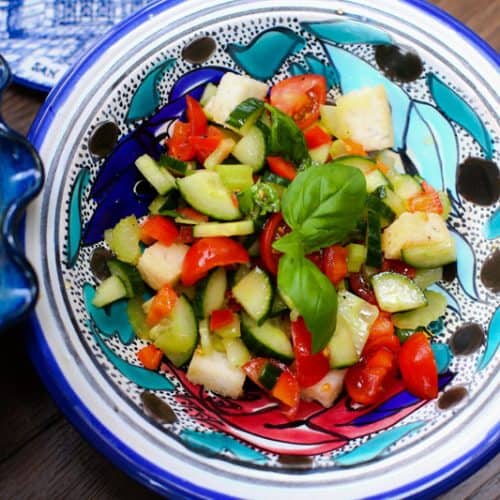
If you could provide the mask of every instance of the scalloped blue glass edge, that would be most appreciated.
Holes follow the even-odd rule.
[[[35,198],[42,188],[44,175],[41,161],[36,151],[26,139],[11,129],[0,117],[0,174],[3,182],[0,188],[0,260],[2,264],[0,271],[0,333],[17,321],[24,315],[30,312],[36,301],[38,294],[38,280],[31,266],[25,258],[23,250],[24,241],[19,239],[23,221],[23,214],[28,204]],[[0,100],[11,81],[11,72],[4,58],[0,54]]]
[[[188,482],[174,474],[159,469],[157,465],[142,457],[111,433],[102,424],[85,406],[66,381],[44,338],[43,332],[36,317],[32,316],[30,320],[34,334],[28,339],[28,348],[29,354],[40,376],[59,407],[71,422],[88,441],[112,462],[133,478],[157,492],[177,495],[189,491],[190,495],[198,497],[214,492]],[[35,119],[28,136],[36,144],[42,144],[53,117],[53,109],[66,100],[80,74],[86,70],[107,48],[150,16],[184,2],[181,0],[159,0],[147,6],[110,30],[92,50],[82,57],[56,86]],[[383,495],[401,495],[413,491],[413,498],[428,498],[447,491],[477,471],[500,452],[500,423],[473,449],[457,459],[453,463],[403,487],[391,490]],[[500,58],[491,46],[466,26],[439,8],[423,0],[402,0],[441,21],[459,33],[482,53],[492,63],[498,65]],[[451,475],[447,475],[447,470],[452,470]]]

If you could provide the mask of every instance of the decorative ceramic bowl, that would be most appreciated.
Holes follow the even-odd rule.
[[[500,314],[499,303],[499,184],[498,59],[494,52],[471,32],[425,2],[311,0],[306,6],[285,0],[213,1],[208,3],[167,1],[153,4],[115,29],[64,78],[44,105],[29,136],[45,163],[47,179],[43,194],[28,211],[25,234],[27,255],[38,273],[41,291],[30,346],[34,361],[58,404],[83,435],[126,472],[161,493],[197,497],[224,496],[257,498],[326,497],[402,497],[431,496],[455,484],[492,457],[499,449]],[[184,114],[186,94],[199,98],[207,82],[217,82],[226,71],[242,72],[271,83],[291,74],[315,72],[325,75],[332,97],[365,86],[384,84],[392,107],[397,149],[408,168],[426,178],[435,188],[447,190],[453,205],[449,225],[458,245],[458,265],[448,280],[437,285],[450,304],[444,318],[429,325],[439,369],[440,394],[436,400],[424,402],[397,386],[378,406],[358,407],[345,395],[329,410],[312,403],[304,404],[295,420],[286,420],[274,403],[258,392],[239,400],[224,399],[189,383],[182,371],[165,362],[158,373],[140,367],[135,356],[143,341],[135,338],[127,322],[124,304],[118,303],[103,311],[90,305],[99,274],[91,262],[103,246],[103,231],[128,214],[144,215],[153,195],[132,163],[144,151],[154,155],[169,125]]]

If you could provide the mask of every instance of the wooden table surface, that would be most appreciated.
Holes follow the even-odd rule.
[[[2,348],[0,352],[0,393],[3,399],[0,405],[0,499],[34,498],[67,499],[94,498],[157,498],[154,494],[135,482],[115,467],[83,440],[55,406],[35,372],[27,356],[23,343],[23,335],[28,327],[23,322],[7,332],[2,338]],[[433,0],[432,2],[458,18],[486,40],[498,51],[500,47],[500,0]],[[2,110],[4,118],[11,127],[22,133],[26,133],[45,96],[40,93],[13,85],[5,94]],[[500,497],[500,455],[472,476],[440,498],[448,500],[470,498],[488,500]]]

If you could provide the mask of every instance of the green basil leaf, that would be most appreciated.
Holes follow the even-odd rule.
[[[283,253],[289,254],[300,255],[304,255],[304,250],[300,235],[296,232],[292,232],[285,235],[274,242],[272,246],[276,250]]]
[[[272,156],[275,155],[285,158],[298,166],[306,159],[309,158],[309,154],[305,138],[303,133],[293,120],[293,119],[273,106],[266,104],[266,109],[268,109],[271,115],[272,124],[270,128],[270,133],[268,139],[268,155]]]
[[[290,299],[295,308],[304,319],[306,324],[312,335],[312,353],[320,352],[328,343],[335,330],[336,324],[337,302],[337,296],[335,288],[326,276],[310,261],[306,257],[292,254],[285,254],[280,258],[278,272],[278,288],[283,295]]]
[[[306,254],[319,249],[339,242],[346,238],[355,228],[365,205],[366,193],[366,182],[363,174],[359,169],[347,166],[335,162],[310,168],[298,174],[282,197],[282,210],[285,221],[295,231],[300,233]]]

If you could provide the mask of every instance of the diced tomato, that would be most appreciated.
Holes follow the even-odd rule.
[[[349,282],[351,291],[355,294],[361,298],[374,305],[377,305],[376,297],[371,286],[367,283],[365,279],[361,273],[351,273],[349,276]]]
[[[297,171],[294,165],[290,162],[280,157],[276,156],[269,156],[266,158],[269,165],[270,170],[277,175],[289,180],[293,180],[297,176]]]
[[[402,261],[389,259],[384,259],[382,266],[382,271],[390,271],[405,275],[412,280],[416,275],[416,269]]]
[[[149,344],[137,352],[137,356],[139,360],[143,365],[147,369],[156,371],[159,367],[163,356],[163,352],[153,344]]]
[[[186,95],[186,104],[187,108],[186,110],[188,122],[191,130],[190,133],[191,136],[204,136],[207,132],[207,126],[208,124],[206,116],[202,107],[198,101],[191,97],[192,96]]]
[[[250,379],[257,385],[268,392],[277,399],[288,407],[287,416],[292,417],[297,411],[300,400],[300,388],[296,378],[291,372],[287,366],[274,360],[260,357],[256,357],[247,362],[242,368]],[[259,378],[267,364],[272,364],[280,368],[281,373],[272,389],[267,389],[260,383]]]
[[[208,222],[209,218],[205,215],[190,207],[181,207],[176,209],[176,212],[182,217],[199,222]]]
[[[275,241],[286,234],[291,230],[284,220],[280,211],[272,215],[265,224],[259,238],[259,242],[261,258],[265,268],[271,273],[275,275],[277,274],[279,260],[282,254],[278,251],[274,250],[272,246]]]
[[[312,149],[316,148],[325,144],[329,144],[332,140],[331,136],[319,125],[315,125],[303,131],[308,149]]]
[[[367,153],[362,145],[350,139],[343,139],[344,145],[345,143],[347,153],[350,155],[367,156]]]
[[[172,244],[178,238],[179,234],[177,226],[171,219],[158,215],[150,215],[141,226],[141,240],[147,244],[147,242],[152,240],[160,242],[167,246]]]
[[[311,334],[301,316],[296,320],[291,323],[292,340],[295,358],[295,368],[297,380],[300,386],[305,388],[313,385],[320,381],[329,371],[329,361],[322,352],[312,354],[312,339]]]
[[[183,263],[181,278],[184,285],[189,286],[194,285],[197,281],[205,276],[213,268],[219,266],[225,266],[231,264],[239,264],[248,263],[250,259],[247,250],[239,243],[228,237],[210,237],[197,240],[190,248],[186,254]]]
[[[347,263],[347,249],[339,245],[334,245],[323,249],[323,266],[325,274],[334,285],[338,285],[348,274]]]
[[[172,135],[166,142],[169,155],[182,161],[189,161],[195,159],[196,152],[190,141],[191,133],[191,125],[188,123],[184,123],[179,120],[174,123]]]
[[[443,213],[443,207],[438,191],[432,192],[425,192],[417,195],[413,197],[408,200],[408,208],[410,212],[418,212],[416,211],[441,214]]]
[[[424,332],[416,332],[404,342],[399,353],[399,365],[402,377],[408,390],[414,395],[423,399],[432,399],[436,397],[438,393],[438,376],[437,367],[433,352],[431,348],[429,340]]]
[[[394,382],[397,369],[397,366],[395,354],[389,349],[383,347],[371,353],[370,356],[348,369],[344,381],[347,392],[353,401],[365,405],[375,404],[383,398]]]
[[[189,244],[193,243],[194,239],[193,233],[193,229],[191,226],[185,225],[181,225],[179,231],[179,235],[177,239],[177,243]]]
[[[229,325],[234,321],[235,317],[234,313],[228,308],[222,309],[212,311],[210,318],[210,330],[214,331]]]
[[[291,76],[272,87],[270,95],[270,104],[292,117],[297,124],[301,129],[305,129],[311,125],[318,119],[320,106],[326,102],[326,81],[323,76],[311,74]]]
[[[149,326],[153,326],[160,322],[163,319],[168,316],[173,309],[177,301],[178,297],[174,289],[170,285],[166,284],[156,294],[153,299],[147,315],[146,320]]]
[[[389,349],[395,354],[399,353],[400,343],[398,338],[395,334],[395,329],[390,314],[384,311],[380,311],[378,316],[371,328],[367,341],[363,350],[363,356],[368,357],[374,352],[380,349],[381,347],[385,347]]]

